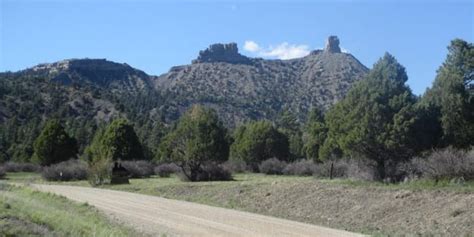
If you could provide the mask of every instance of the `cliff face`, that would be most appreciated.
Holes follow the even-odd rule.
[[[240,55],[235,44],[216,44],[201,52],[196,60],[192,64],[174,67],[168,72],[154,79],[155,88],[163,92],[170,99],[166,102],[172,105],[180,111],[184,111],[190,104],[199,103],[215,108],[226,122],[232,126],[248,119],[273,119],[282,109],[287,108],[298,116],[303,121],[311,107],[318,107],[326,109],[344,96],[352,84],[363,77],[369,70],[350,54],[342,53],[339,47],[339,40],[334,35],[328,38],[325,50],[316,50],[306,57],[288,60],[269,60],[250,58]]]

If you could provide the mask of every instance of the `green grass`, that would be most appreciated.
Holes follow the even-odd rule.
[[[33,190],[27,187],[20,187],[9,185],[4,182],[0,182],[0,236],[139,236],[140,234],[119,225],[111,222],[101,213],[86,203],[81,204],[73,202],[63,197]],[[25,173],[12,175],[19,180],[24,180]]]

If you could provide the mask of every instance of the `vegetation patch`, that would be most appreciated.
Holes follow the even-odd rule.
[[[140,234],[109,221],[106,217],[91,206],[78,204],[56,195],[35,191],[26,187],[16,187],[8,185],[4,183],[0,183],[0,236],[140,236]]]

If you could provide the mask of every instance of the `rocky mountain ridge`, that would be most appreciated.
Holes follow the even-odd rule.
[[[353,83],[362,78],[369,70],[350,54],[341,52],[339,45],[339,40],[335,35],[328,38],[325,50],[315,50],[305,57],[287,60],[269,60],[258,58],[249,58],[240,54],[235,43],[211,45],[208,49],[201,51],[197,59],[193,60],[192,64],[174,67],[169,72],[154,78],[155,88],[166,94],[175,94],[173,103],[182,111],[193,103],[205,104],[216,109],[228,124],[236,124],[248,119],[272,119],[281,111],[286,108],[294,112],[303,121],[309,110],[313,107],[326,109],[343,97]]]

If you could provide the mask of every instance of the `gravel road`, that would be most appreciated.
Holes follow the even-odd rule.
[[[330,236],[334,237],[357,236],[361,235],[339,230],[266,216],[182,201],[167,199],[153,196],[95,188],[59,185],[34,185],[38,190],[57,194],[79,202],[87,202],[113,218],[146,234],[157,236],[164,234],[168,236],[291,236]]]

